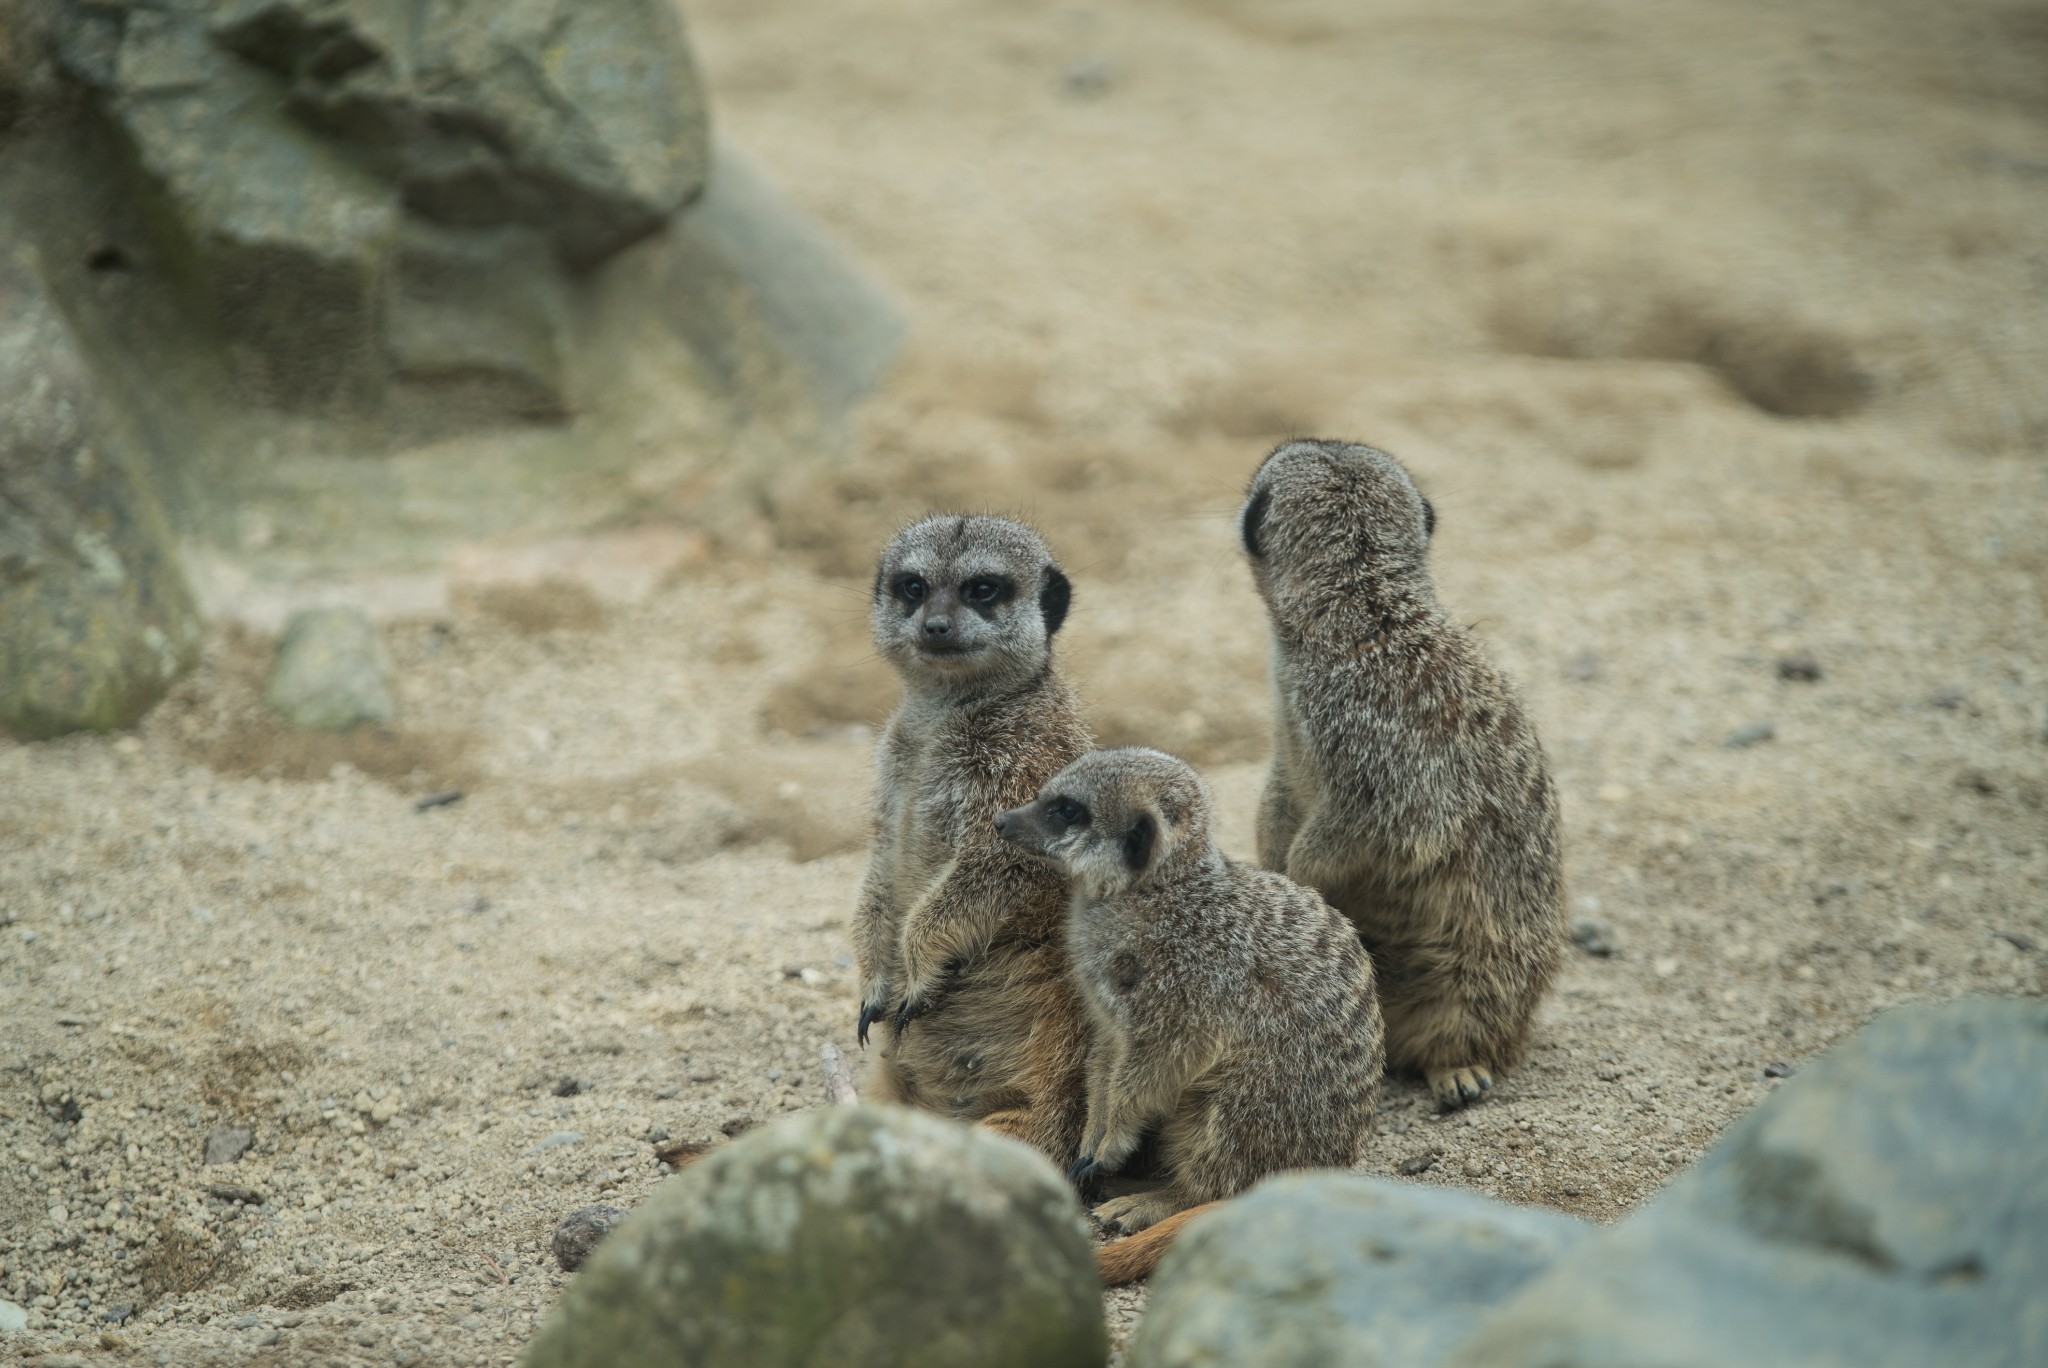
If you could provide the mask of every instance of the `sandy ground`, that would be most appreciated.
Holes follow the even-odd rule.
[[[1641,1203],[1810,1055],[1901,1000],[2042,992],[2048,929],[2048,388],[2048,20],[2031,4],[1502,3],[1473,6],[1292,0],[1079,7],[852,0],[776,5],[717,0],[689,12],[723,125],[876,268],[913,314],[920,343],[836,466],[803,459],[757,494],[706,504],[703,481],[650,477],[635,510],[563,543],[460,547],[386,625],[405,716],[394,729],[310,742],[274,731],[259,702],[277,604],[373,589],[351,571],[291,584],[214,576],[219,622],[202,669],[133,735],[0,747],[0,1296],[34,1309],[0,1353],[70,1353],[87,1363],[509,1363],[563,1285],[544,1248],[555,1220],[586,1202],[635,1203],[661,1179],[652,1140],[710,1137],[820,1102],[817,1046],[850,1040],[855,1004],[847,947],[871,737],[892,691],[864,642],[864,572],[891,526],[934,505],[1019,511],[1040,523],[1078,583],[1065,658],[1104,739],[1175,748],[1208,769],[1225,804],[1225,847],[1245,854],[1268,726],[1261,622],[1231,535],[1236,493],[1265,444],[1301,430],[1370,439],[1407,457],[1441,512],[1439,584],[1524,688],[1562,786],[1573,915],[1610,924],[1615,955],[1572,955],[1526,1065],[1472,1113],[1441,1120],[1412,1083],[1390,1084],[1366,1165],[1609,1220]],[[205,1138],[224,1122],[253,1130],[246,1158],[207,1168]],[[1112,1297],[1121,1339],[1141,1298]]]

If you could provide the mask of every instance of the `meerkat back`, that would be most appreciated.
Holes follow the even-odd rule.
[[[1511,685],[1438,602],[1426,561],[1437,515],[1398,460],[1372,447],[1340,442],[1296,441],[1276,447],[1254,474],[1240,518],[1240,536],[1270,620],[1277,701],[1274,758],[1258,815],[1259,862],[1315,889],[1355,923],[1378,968],[1390,1064],[1422,1074],[1446,1108],[1473,1102],[1523,1056],[1535,1008],[1555,970],[1564,931],[1557,803],[1540,744]]]

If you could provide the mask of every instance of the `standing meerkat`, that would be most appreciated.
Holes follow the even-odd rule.
[[[1397,459],[1370,446],[1330,441],[1291,441],[1270,452],[1253,477],[1240,520],[1241,538],[1270,617],[1277,707],[1273,763],[1257,817],[1259,862],[1317,890],[1355,923],[1376,966],[1390,1065],[1421,1073],[1445,1109],[1476,1101],[1524,1052],[1535,1006],[1555,972],[1564,935],[1557,802],[1540,745],[1511,686],[1489,663],[1471,635],[1439,606],[1425,560],[1436,514]]]
[[[1122,1166],[1155,1128],[1164,1185],[1102,1203],[1094,1213],[1112,1229],[1135,1233],[1193,1206],[1231,1197],[1269,1173],[1303,1167],[1348,1167],[1359,1159],[1369,1129],[1384,1059],[1372,967],[1351,925],[1313,893],[1283,876],[1230,861],[1216,846],[1210,832],[1211,796],[1202,779],[1184,762],[1151,749],[1114,749],[1085,754],[1050,780],[1035,800],[996,819],[1004,840],[1053,862],[1070,884],[1067,947],[1092,1027],[1087,1069],[1087,1117],[1081,1152],[1069,1173],[1079,1185]]]
[[[1005,517],[932,516],[906,527],[885,549],[876,572],[871,613],[875,643],[903,680],[903,698],[878,743],[873,850],[855,918],[854,945],[862,989],[858,1033],[863,1046],[877,1021],[881,1038],[865,1094],[984,1124],[1033,1145],[1064,1166],[1076,1154],[1084,1106],[1086,1020],[1068,973],[1063,934],[1066,888],[1056,872],[998,840],[993,821],[1092,745],[1073,695],[1053,667],[1052,640],[1068,612],[1071,585],[1034,531]]]

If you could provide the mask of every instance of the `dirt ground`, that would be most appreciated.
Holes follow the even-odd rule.
[[[868,746],[893,692],[863,638],[869,558],[894,524],[934,506],[1022,512],[1044,529],[1078,586],[1064,657],[1103,739],[1176,749],[1208,770],[1223,802],[1225,848],[1246,855],[1269,722],[1262,623],[1232,536],[1237,491],[1266,445],[1292,432],[1356,436],[1402,454],[1439,508],[1438,583],[1524,689],[1563,791],[1572,916],[1608,924],[1613,955],[1573,952],[1525,1066],[1471,1113],[1439,1119],[1415,1083],[1390,1084],[1365,1166],[1611,1220],[1641,1203],[1810,1056],[1902,1000],[2043,992],[2048,901],[2048,14],[2035,4],[1538,0],[1444,7],[1413,0],[1193,0],[1094,7],[897,0],[713,1],[687,7],[721,124],[899,293],[919,340],[836,463],[800,452],[761,490],[704,501],[718,452],[657,452],[633,509],[562,540],[452,547],[403,582],[361,566],[280,582],[234,548],[195,548],[218,618],[203,667],[132,735],[0,746],[0,1296],[33,1312],[0,1352],[178,1364],[507,1364],[563,1287],[545,1239],[573,1207],[638,1202],[662,1179],[653,1141],[717,1136],[821,1101],[819,1044],[853,1045],[848,919],[860,870]],[[312,741],[275,731],[259,699],[277,614],[294,601],[355,596],[384,612],[404,718],[395,728]],[[219,1124],[253,1131],[238,1163],[201,1162]],[[1112,1296],[1120,1343],[1142,1301]]]

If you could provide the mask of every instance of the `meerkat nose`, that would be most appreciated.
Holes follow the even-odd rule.
[[[924,631],[927,636],[934,637],[943,637],[950,634],[950,621],[944,617],[935,617],[927,620],[924,625]]]

